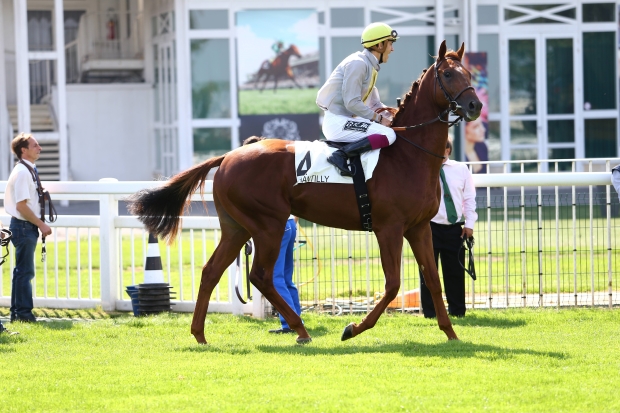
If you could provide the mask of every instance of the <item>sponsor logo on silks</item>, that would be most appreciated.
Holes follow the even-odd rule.
[[[326,183],[328,182],[329,176],[319,175],[311,175],[309,176],[305,176],[298,178],[298,183],[308,183],[312,182],[321,183]]]
[[[362,132],[366,132],[370,125],[370,123],[357,121],[347,121],[345,125],[344,126],[343,130],[350,130]]]

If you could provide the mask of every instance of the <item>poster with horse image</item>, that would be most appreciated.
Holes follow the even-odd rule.
[[[320,86],[319,67],[318,19],[316,10],[306,9],[282,10],[250,10],[238,12],[236,16],[239,105],[239,115],[302,114],[318,114],[319,110],[315,103],[317,91]]]

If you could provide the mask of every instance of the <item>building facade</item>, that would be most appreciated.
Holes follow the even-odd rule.
[[[431,64],[443,39],[454,50],[464,41],[468,52],[486,52],[488,106],[487,143],[489,160],[618,157],[620,142],[618,131],[618,3],[602,1],[462,0],[387,0],[383,2],[336,0],[295,1],[205,0],[0,0],[0,144],[0,179],[6,179],[12,160],[7,148],[11,135],[19,131],[33,131],[46,146],[49,179],[93,180],[108,177],[134,181],[169,176],[201,160],[237,147],[246,136],[241,136],[243,87],[237,78],[246,53],[240,53],[246,34],[239,20],[246,11],[311,10],[314,14],[318,55],[302,55],[292,69],[310,73],[317,60],[319,85],[344,57],[361,48],[359,38],[365,25],[379,21],[389,23],[400,35],[389,63],[382,68],[377,85],[384,103],[392,105],[409,90],[412,82]],[[463,159],[463,129],[454,130],[459,156]]]

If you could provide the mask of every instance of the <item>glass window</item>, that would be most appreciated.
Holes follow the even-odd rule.
[[[333,67],[328,70],[329,72],[327,76],[332,73],[331,72],[344,58],[357,51],[364,50],[360,42],[360,37],[333,37],[332,40],[332,63]],[[396,44],[394,47],[396,48]]]
[[[484,34],[478,36],[479,50],[487,53],[487,66],[488,88],[488,108],[489,112],[500,112],[500,95],[499,54],[499,36],[496,34]]]
[[[572,19],[576,19],[576,9],[574,8],[572,8],[570,9],[560,11],[553,14],[555,15]]]
[[[538,150],[535,148],[529,148],[525,149],[515,149],[511,150],[511,160],[531,160],[538,159]],[[524,172],[538,172],[538,167],[536,163],[524,163]],[[515,163],[517,164],[511,164],[511,172],[521,172],[521,164]]]
[[[424,69],[429,67],[434,60],[428,56],[436,55],[437,51],[434,48],[434,41],[429,42],[427,38],[435,36],[401,36],[394,45],[395,51],[390,55],[388,64],[382,66],[376,84],[382,102],[388,106],[396,107],[396,98],[404,96],[411,88],[413,82],[417,79]],[[453,45],[455,36],[446,36],[447,41]]]
[[[615,22],[615,3],[587,3],[582,5],[582,18],[584,23],[595,22]]]
[[[535,40],[530,39],[524,40],[509,40],[509,77],[510,91],[509,98],[510,114],[518,115],[523,114],[535,114],[537,110],[536,105],[536,63]]]
[[[28,50],[31,51],[49,51],[54,50],[52,28],[52,12],[44,10],[43,11],[31,10],[27,10]]]
[[[488,153],[489,161],[497,161],[501,160],[501,143],[500,122],[496,121],[489,121],[488,124],[488,136],[487,141]]]
[[[194,159],[194,165],[212,157],[219,156],[231,150],[231,128],[195,128],[193,131]]]
[[[617,130],[616,119],[585,119],[585,154],[586,158],[613,157],[617,157]]]
[[[574,120],[552,120],[548,121],[548,143],[575,142],[574,127]]]
[[[477,7],[478,13],[478,25],[498,25],[498,6],[494,5],[480,5]]]
[[[357,27],[364,27],[364,8],[331,8],[331,27],[334,28]],[[361,31],[360,34],[361,37]]]
[[[528,19],[519,22],[518,24],[561,24],[566,22],[558,20],[553,18],[543,17],[535,17],[535,15]],[[508,8],[505,8],[504,13],[504,17],[506,21],[512,20],[526,15],[526,13]],[[547,10],[558,6],[558,4],[545,4],[525,5],[523,4],[518,7],[526,8],[537,11]],[[576,8],[570,8],[570,9],[559,11],[552,14],[555,16],[559,16],[564,18],[575,19],[576,17]]]
[[[229,29],[228,20],[228,10],[189,10],[190,24],[190,29]]]
[[[616,94],[615,89],[616,81],[616,55],[615,32],[583,32],[583,71],[584,109],[588,110],[605,109],[612,109],[616,108]]]
[[[537,132],[536,121],[517,121],[510,121],[510,128],[511,144],[530,144],[532,145],[537,144]]]
[[[433,26],[434,24],[425,20],[415,19],[401,21],[391,24],[392,27],[404,27],[427,26]],[[412,14],[424,13],[435,8],[432,7],[394,7],[390,8],[385,8],[386,11],[393,10],[396,12],[402,12]],[[386,13],[372,10],[371,13],[371,22],[382,22],[388,20],[394,19],[395,15],[394,13]],[[457,16],[447,16],[445,17],[459,17]]]
[[[547,112],[550,114],[565,114],[574,113],[573,50],[573,43],[572,39],[548,39],[546,43],[547,87]]]
[[[192,110],[194,119],[209,118],[229,118],[231,114],[230,89],[229,46],[228,39],[200,39],[191,41],[191,64],[192,98]]]
[[[552,148],[548,150],[548,159],[575,159],[575,148]],[[558,171],[571,171],[572,167],[571,162],[558,162]],[[548,168],[549,172],[555,172],[555,162],[548,162]]]
[[[160,76],[159,61],[159,48],[156,44],[153,47],[153,64],[154,86],[154,100],[155,108],[154,106],[155,118],[156,122],[160,121],[160,99],[161,88],[159,76]]]
[[[158,21],[157,16],[152,16],[151,19],[151,33],[152,37],[156,37],[158,34],[158,25],[157,27]]]

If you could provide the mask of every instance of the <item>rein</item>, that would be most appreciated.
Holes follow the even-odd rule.
[[[5,247],[5,249],[6,253],[0,257],[0,267],[6,260],[6,258],[9,254],[9,248],[8,246],[10,241],[12,237],[12,233],[10,230],[2,228],[0,231],[3,235],[0,239],[0,247]]]
[[[434,66],[434,79],[435,81],[433,90],[435,90],[437,82],[444,95],[445,99],[449,102],[449,106],[440,113],[436,118],[416,125],[397,127],[391,127],[396,132],[409,130],[429,125],[438,121],[448,124],[448,128],[449,128],[459,123],[463,120],[463,116],[457,114],[457,110],[461,108],[461,107],[456,101],[464,92],[470,89],[474,90],[473,86],[467,86],[462,90],[453,98],[444,86],[438,74],[438,67],[445,61],[453,58],[449,57],[446,57],[439,62],[435,62]],[[395,135],[400,138],[429,154],[439,158],[444,158],[444,156],[436,154],[422,147],[402,136],[398,134]],[[458,117],[455,121],[444,120],[443,117],[450,113],[452,113]]]

